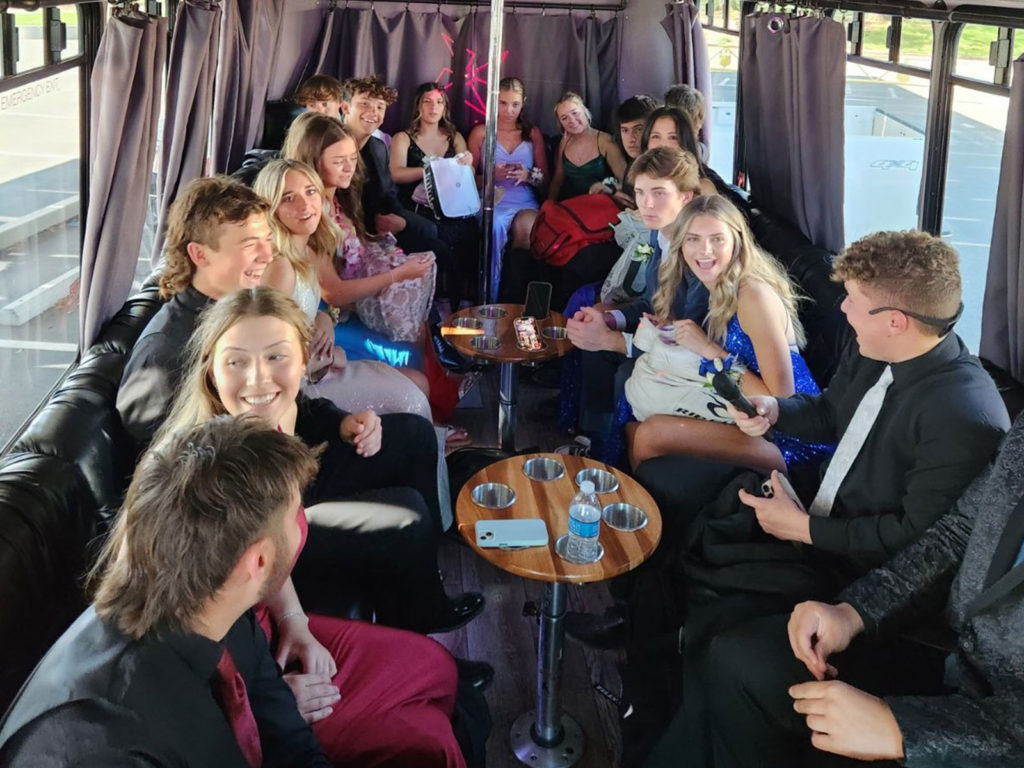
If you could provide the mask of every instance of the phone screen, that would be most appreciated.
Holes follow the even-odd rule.
[[[541,320],[547,319],[549,315],[552,290],[552,284],[547,282],[533,281],[528,284],[523,314]]]

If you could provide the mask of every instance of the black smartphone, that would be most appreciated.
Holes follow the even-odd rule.
[[[523,315],[533,317],[539,321],[546,320],[549,316],[552,291],[552,284],[548,282],[533,281],[528,284]]]

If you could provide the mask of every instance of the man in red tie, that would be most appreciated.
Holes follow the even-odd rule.
[[[36,668],[0,725],[0,766],[208,766],[250,768],[257,766],[329,766],[310,728],[300,715],[291,691],[283,681],[250,608],[279,590],[289,572],[300,542],[300,491],[316,473],[316,455],[297,439],[268,429],[260,419],[219,417],[174,438],[147,453],[137,468],[123,507],[94,572],[96,588],[94,603],[61,637]]]

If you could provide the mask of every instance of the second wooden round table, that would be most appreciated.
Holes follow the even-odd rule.
[[[507,572],[547,583],[541,608],[537,677],[537,707],[517,718],[511,729],[512,748],[521,762],[540,768],[558,768],[572,765],[581,757],[585,741],[581,727],[572,717],[561,712],[559,694],[567,584],[602,581],[635,568],[654,552],[660,538],[662,525],[659,511],[651,495],[631,477],[600,462],[577,456],[553,454],[526,454],[505,459],[482,469],[467,481],[456,500],[456,516],[460,532],[480,556]],[[629,532],[615,530],[602,522],[600,536],[605,555],[597,562],[580,566],[564,560],[554,552],[554,540],[568,529],[570,502],[577,490],[575,475],[584,468],[598,468],[611,472],[620,481],[617,491],[597,495],[602,507],[615,502],[628,502],[647,512],[648,522],[642,529]],[[513,550],[477,547],[474,531],[477,521],[535,518],[545,521],[548,532],[548,545]],[[513,488],[517,500],[505,509],[487,509],[474,503],[471,490],[481,483],[501,482]],[[532,480],[523,473],[523,464],[534,457],[552,458],[564,464],[565,474],[559,479],[547,481]]]

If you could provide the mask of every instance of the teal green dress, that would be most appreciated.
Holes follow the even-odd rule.
[[[594,158],[581,165],[575,165],[563,154],[562,158],[563,168],[563,182],[559,191],[559,201],[580,195],[588,194],[591,186],[596,182],[600,182],[613,174],[604,156],[599,154]]]

